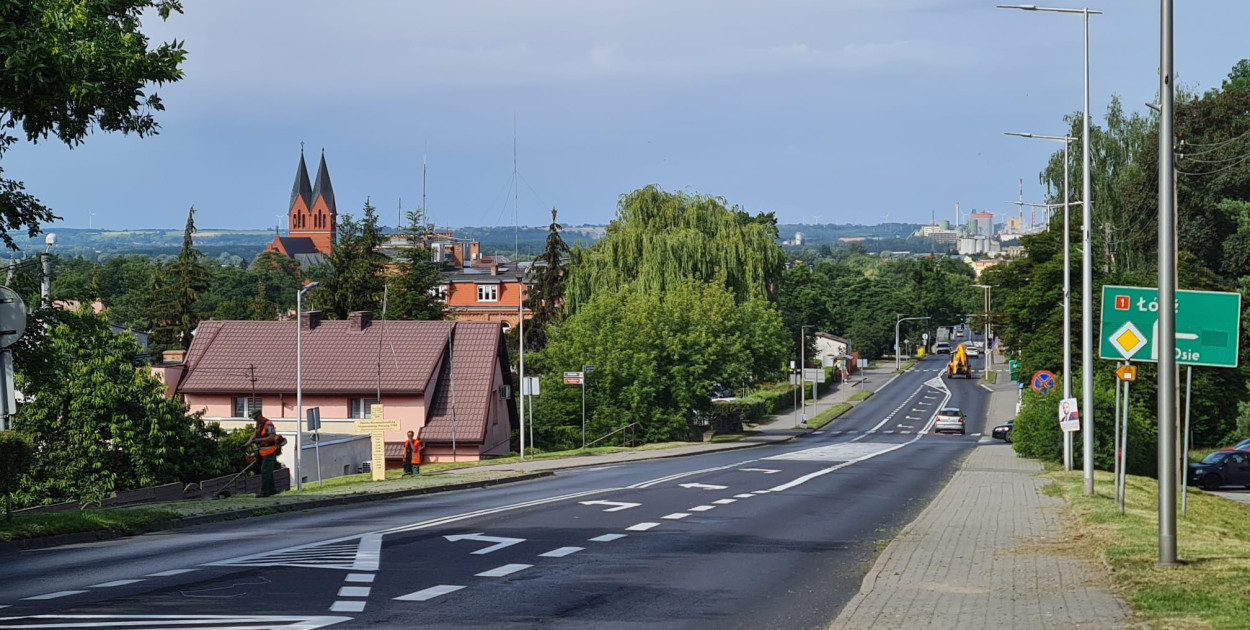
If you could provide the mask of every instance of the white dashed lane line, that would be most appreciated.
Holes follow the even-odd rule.
[[[343,600],[334,602],[330,609],[331,612],[361,612],[365,609],[366,601]]]
[[[667,520],[680,520],[688,517],[691,515],[688,513],[671,513],[660,518]]]
[[[66,591],[61,591],[34,596],[23,598],[24,601],[33,600],[49,600],[88,592],[84,590],[68,590]]]
[[[584,550],[584,547],[561,547],[545,553],[539,554],[542,557],[561,558]]]
[[[725,498],[717,500],[711,502],[718,505],[725,505],[732,504],[738,500],[734,498]]]
[[[179,575],[197,570],[193,568],[187,569],[176,569],[159,572],[145,575],[145,577],[166,577]]]
[[[716,505],[701,505],[688,508],[687,512],[703,512],[715,509]]]
[[[123,579],[89,586],[88,588],[108,588],[120,586],[142,582],[142,579]]]
[[[372,583],[375,578],[375,574],[349,573],[345,579],[346,582],[363,583]]]
[[[738,499],[742,499],[751,498],[756,496],[752,494],[748,494],[744,493],[745,494],[740,494],[734,495],[734,498]]]
[[[627,536],[626,534],[612,533],[614,534],[607,534],[592,538],[588,539],[589,541],[594,542],[609,542],[614,541]]]
[[[660,525],[660,523],[654,522],[642,522],[626,528],[625,527],[626,531],[646,531]]]
[[[534,566],[530,564],[506,564],[474,575],[478,577],[503,577]]]
[[[400,601],[426,601],[453,592],[463,589],[466,586],[458,585],[439,585],[394,598]]]
[[[358,597],[367,598],[371,591],[371,587],[363,586],[342,586],[338,593],[338,597]]]

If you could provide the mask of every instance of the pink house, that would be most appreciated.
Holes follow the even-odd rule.
[[[371,405],[380,402],[388,419],[398,419],[402,429],[386,433],[387,458],[398,464],[407,430],[416,432],[425,445],[425,461],[450,461],[453,457],[463,461],[504,455],[510,451],[510,433],[518,423],[506,346],[499,323],[442,321],[374,321],[371,312],[352,312],[348,320],[324,320],[320,311],[303,313],[301,325],[303,407],[319,407],[323,434],[351,434],[357,420],[370,418]],[[184,398],[192,411],[202,411],[205,419],[228,429],[253,426],[248,414],[257,409],[275,422],[280,433],[291,435],[296,429],[296,323],[292,321],[210,321],[201,322],[183,363],[159,367],[172,394]]]

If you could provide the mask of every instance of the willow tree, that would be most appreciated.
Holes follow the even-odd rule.
[[[618,204],[617,215],[607,228],[605,237],[589,248],[578,247],[571,252],[571,272],[567,289],[568,312],[576,312],[598,291],[618,291],[628,283],[647,291],[664,292],[689,280],[720,284],[732,293],[739,304],[753,297],[771,300],[783,266],[783,252],[777,244],[778,233],[775,216],[767,212],[752,216],[737,206],[728,206],[723,198],[678,192],[667,192],[653,185],[623,195]]]

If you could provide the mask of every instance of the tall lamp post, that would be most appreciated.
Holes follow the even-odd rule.
[[[297,409],[296,421],[294,466],[297,491],[302,490],[301,457],[301,439],[303,427],[302,386],[302,298],[305,293],[319,286],[319,282],[312,282],[297,292],[297,315],[296,319],[297,329],[296,339],[297,345],[296,370],[296,393],[297,399],[296,403]]]
[[[524,355],[524,317],[523,304],[525,296],[524,276],[519,272],[516,276],[518,287],[518,336],[519,372],[519,383],[516,391],[520,401],[519,412],[520,458],[524,461],[526,444],[525,435],[525,402],[524,393],[526,389]]]
[[[1070,259],[1070,238],[1069,145],[1078,139],[1070,136],[1053,136],[1022,133],[1006,132],[1007,135],[1064,142],[1064,186],[1063,209],[1063,336],[1063,398],[1071,398],[1071,328],[1070,281],[1071,272]],[[1073,433],[1064,431],[1064,449],[1063,453],[1065,470],[1073,470]]]
[[[805,348],[806,344],[805,337],[806,329],[814,327],[813,325],[801,325],[800,360],[799,372],[801,415],[801,420],[806,422],[806,393],[805,386],[806,382],[805,377],[806,372],[805,353]]]
[[[900,325],[902,321],[919,320],[929,320],[930,316],[918,317],[905,317],[898,313],[896,316],[895,341],[896,369],[897,370],[901,367],[900,360],[901,353],[900,336]]]
[[[983,340],[983,347],[985,354],[985,358],[984,371],[988,372],[992,366],[992,359],[990,339],[990,326],[991,294],[993,285],[969,285],[973,287],[985,289],[985,330]]]
[[[1084,85],[1082,147],[1082,191],[1083,201],[1082,252],[1082,367],[1083,400],[1082,410],[1085,415],[1083,425],[1083,476],[1085,496],[1094,496],[1093,462],[1094,455],[1093,362],[1091,231],[1092,221],[1090,175],[1091,167],[1090,144],[1089,47],[1089,16],[1103,13],[1091,9],[1049,8],[1030,5],[997,5],[1003,8],[1083,15],[1084,22]]]

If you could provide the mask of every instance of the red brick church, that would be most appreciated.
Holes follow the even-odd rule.
[[[265,251],[274,251],[297,260],[304,269],[323,262],[330,253],[336,238],[337,209],[323,149],[314,185],[310,182],[302,149],[291,196],[288,214],[288,234],[286,238],[276,233],[272,243],[268,245]]]

